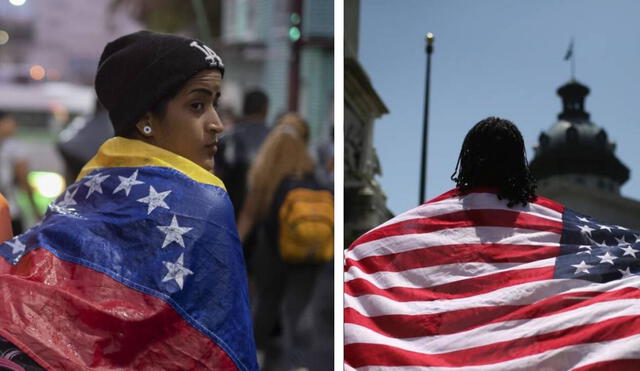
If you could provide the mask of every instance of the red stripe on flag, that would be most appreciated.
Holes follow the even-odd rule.
[[[51,369],[117,368],[140,369],[148,368],[161,369],[236,369],[235,365],[223,349],[189,324],[171,307],[161,299],[134,290],[99,272],[59,259],[46,249],[36,249],[24,256],[18,265],[12,266],[0,257],[0,296],[3,300],[0,310],[0,334],[18,346],[44,367]]]
[[[524,283],[553,278],[554,266],[513,270],[460,280],[427,288],[392,287],[385,289],[381,289],[365,279],[359,278],[351,280],[345,283],[345,293],[355,297],[372,294],[386,297],[397,302],[418,301],[425,301],[443,299],[453,299],[472,296],[493,291],[501,288]]]
[[[501,306],[499,307],[483,307],[431,314],[421,315],[388,315],[368,317],[352,308],[344,308],[344,322],[356,324],[367,328],[389,337],[398,338],[408,338],[453,333],[477,327],[483,325],[485,321],[490,321],[507,315],[523,306]]]
[[[541,231],[546,231],[561,235],[563,227],[562,222],[548,219],[518,211],[494,209],[474,209],[459,211],[427,218],[410,219],[375,229],[359,238],[353,246],[389,237],[411,234],[428,233],[449,229],[471,227],[502,227],[517,228]]]
[[[368,317],[352,308],[345,308],[344,323],[353,323],[363,326],[386,336],[396,338],[407,338],[451,334],[476,328],[492,323],[515,320],[531,319],[543,317],[573,310],[596,303],[624,299],[640,299],[640,289],[634,288],[623,288],[623,289],[607,292],[574,292],[554,296],[529,305],[515,305],[471,308],[460,310],[433,314],[415,315],[388,315]]]
[[[547,198],[539,196],[537,196],[535,200],[533,202],[534,204],[542,206],[552,210],[554,210],[561,214],[564,212],[565,208],[563,205]]]
[[[613,371],[611,370],[620,371],[637,371],[640,367],[640,359],[621,359],[619,360],[614,360],[598,362],[573,369],[573,371]]]
[[[441,201],[447,199],[460,196],[460,192],[459,189],[455,188],[434,198],[422,204],[429,204]]]
[[[455,263],[480,262],[500,263],[515,262],[526,263],[558,256],[560,251],[559,246],[542,246],[499,244],[466,244],[462,245],[446,245],[435,247],[429,247],[398,253],[376,256],[370,256],[357,260],[346,258],[346,267],[357,267],[362,271],[369,274],[382,271],[397,272],[412,269]]]
[[[572,327],[562,330],[495,343],[446,353],[432,354],[427,354],[410,351],[386,345],[357,343],[344,345],[345,363],[355,368],[369,365],[388,366],[418,366],[461,367],[494,364],[537,354],[567,346],[615,340],[640,333],[640,316],[622,316],[596,323]]]

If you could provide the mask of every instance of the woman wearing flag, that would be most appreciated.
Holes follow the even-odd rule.
[[[556,202],[537,195],[535,182],[529,170],[523,138],[516,126],[508,120],[490,117],[477,123],[465,137],[452,180],[456,182],[456,188],[394,218],[368,232],[355,241],[345,253],[345,320],[344,333],[345,369],[412,370],[634,370],[640,365],[640,328],[638,258],[640,233],[615,225],[607,225],[573,211]]]
[[[98,98],[108,111],[116,136],[103,144],[96,155],[84,168],[78,178],[50,208],[44,220],[31,230],[0,246],[0,296],[5,304],[0,307],[0,335],[19,347],[47,369],[82,369],[89,368],[118,369],[224,369],[257,370],[257,365],[248,300],[244,261],[234,221],[234,212],[222,182],[212,174],[218,134],[224,129],[215,109],[220,96],[224,65],[216,53],[199,41],[171,35],[141,31],[121,37],[106,45],[99,62],[95,85]]]

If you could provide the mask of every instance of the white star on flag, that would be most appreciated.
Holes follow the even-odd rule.
[[[621,238],[615,237],[616,241],[617,241],[619,246],[622,245],[626,245],[628,244],[625,240],[624,234]]]
[[[590,273],[588,269],[592,268],[593,266],[586,264],[584,260],[580,263],[575,265],[571,265],[571,266],[576,268],[576,272],[573,274],[577,274],[583,272]]]
[[[585,249],[585,251],[581,251],[576,254],[587,254],[591,255],[591,251],[592,249],[590,246],[586,245],[582,245],[577,248],[579,249]]]
[[[176,216],[174,215],[171,222],[170,226],[158,226],[158,228],[166,234],[162,247],[163,248],[172,242],[177,242],[181,247],[185,247],[182,235],[194,228],[188,227],[179,227]]]
[[[605,241],[604,239],[602,243],[600,243],[591,238],[589,238],[592,243],[598,247],[602,248],[606,248],[610,247],[606,244],[606,239]]]
[[[131,176],[127,178],[122,176],[118,176],[120,183],[115,189],[112,194],[114,194],[122,190],[124,190],[127,197],[129,195],[131,188],[135,185],[144,184],[144,182],[137,180],[138,170],[135,170],[135,171]]]
[[[585,217],[576,217],[581,221],[587,223],[589,222],[589,219]]]
[[[630,255],[634,257],[632,258],[636,258],[636,255],[635,255],[639,250],[634,249],[633,247],[629,245],[625,248],[621,248],[624,252],[623,256]]]
[[[89,191],[88,191],[86,196],[85,199],[87,199],[94,191],[99,193],[102,194],[103,192],[102,193],[101,183],[105,181],[110,175],[106,175],[102,176],[100,174],[96,174],[96,175],[91,177],[91,178],[83,184],[88,187],[89,187]]]
[[[616,225],[615,227],[618,229],[622,230],[626,230],[625,231],[629,229],[622,226]]]
[[[167,209],[170,209],[168,205],[163,201],[172,191],[166,191],[157,193],[153,186],[150,186],[149,195],[143,198],[136,200],[139,202],[148,203],[148,216],[155,208],[160,207]]]
[[[602,259],[601,260],[600,263],[609,263],[613,265],[615,265],[614,264],[613,260],[618,258],[617,257],[610,255],[609,252],[607,252],[603,255],[597,256]]]
[[[633,234],[636,239],[635,243],[636,243],[640,242],[640,234]]]
[[[164,261],[163,262],[168,271],[168,272],[161,281],[166,282],[171,280],[175,280],[181,290],[184,284],[184,277],[188,275],[192,275],[194,273],[184,266],[184,254],[183,252],[175,263]]]
[[[630,267],[628,267],[624,270],[618,269],[618,270],[622,275],[622,277],[621,278],[630,276],[633,274],[630,271]]]
[[[63,207],[70,207],[68,206],[76,205],[77,203],[74,199],[75,195],[79,189],[80,188],[76,187],[71,194],[69,190],[66,190],[64,195],[64,199],[58,203],[58,206]]]
[[[17,237],[13,239],[6,242],[8,245],[12,247],[12,254],[14,254],[14,255],[23,253],[26,247]]]
[[[606,225],[599,225],[600,229],[607,230],[609,231],[607,232],[612,232],[611,227]]]
[[[588,225],[584,225],[582,226],[578,226],[582,233],[589,234],[587,235],[591,236],[591,232],[595,229],[590,228]]]

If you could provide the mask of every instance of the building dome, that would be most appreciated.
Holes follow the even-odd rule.
[[[606,131],[589,120],[590,116],[585,109],[585,99],[589,92],[589,88],[573,80],[557,89],[557,93],[562,98],[563,110],[558,116],[558,121],[546,131],[540,134],[538,144],[535,148],[535,155],[530,165],[532,173],[539,181],[558,176],[570,176],[580,183],[584,182],[585,177],[597,180],[596,184],[601,188],[605,185],[609,185],[608,189],[617,192],[620,186],[629,179],[629,169],[614,155],[615,143],[609,140]]]

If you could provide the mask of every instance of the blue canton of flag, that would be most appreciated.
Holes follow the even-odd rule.
[[[640,232],[630,230],[622,226],[604,224],[592,218],[575,212],[566,208],[563,215],[563,229],[560,241],[560,255],[557,257],[554,278],[575,278],[604,283],[640,272]]]

